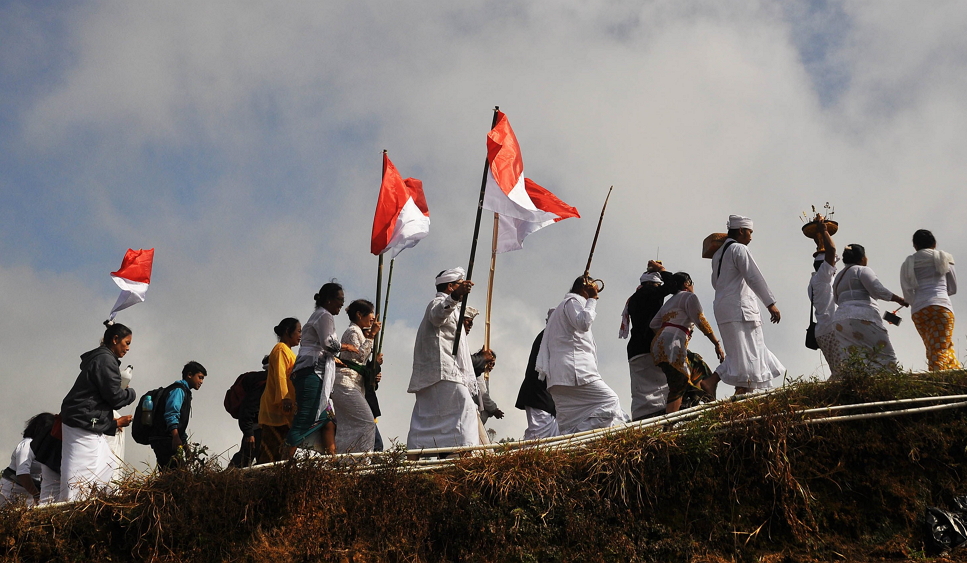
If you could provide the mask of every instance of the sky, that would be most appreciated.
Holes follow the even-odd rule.
[[[630,410],[630,389],[625,342],[617,338],[621,310],[649,259],[660,258],[670,270],[690,272],[712,323],[709,261],[700,258],[702,239],[723,229],[730,212],[755,220],[752,252],[776,296],[782,323],[763,327],[767,344],[790,371],[777,385],[828,375],[819,354],[802,346],[810,309],[806,294],[813,244],[801,234],[801,214],[830,201],[840,228],[836,244],[861,243],[885,286],[899,293],[899,271],[915,229],[928,228],[955,258],[967,256],[964,220],[967,163],[967,4],[960,2],[715,1],[507,2],[84,2],[0,1],[0,359],[0,447],[13,448],[29,416],[57,409],[78,374],[79,355],[97,346],[118,289],[110,278],[128,247],[157,249],[147,301],[117,315],[135,334],[124,364],[135,366],[134,388],[140,393],[175,381],[187,360],[203,362],[210,374],[194,398],[190,432],[213,453],[232,453],[241,435],[221,403],[237,374],[255,369],[277,341],[271,328],[286,316],[308,319],[318,287],[333,278],[344,284],[347,300],[375,297],[377,260],[368,250],[384,148],[403,175],[422,179],[432,221],[430,236],[396,259],[386,336],[380,432],[404,442],[414,398],[406,393],[415,334],[439,270],[467,264],[493,106],[507,113],[520,142],[527,176],[578,208],[582,214],[530,235],[523,250],[498,256],[494,288],[492,396],[507,416],[487,423],[500,437],[520,438],[527,423],[513,406],[531,342],[584,266],[606,189],[614,186],[591,271],[606,282],[594,327],[601,373]],[[926,369],[923,347],[907,312],[890,334],[901,363],[913,371]],[[485,213],[470,305],[484,309],[491,215]],[[127,462],[144,470],[151,450],[128,441]],[[958,355],[967,357],[964,324],[955,333]],[[692,348],[714,360],[709,341],[697,337]],[[954,312],[967,310],[963,296],[955,295]],[[482,346],[481,322],[470,347]]]

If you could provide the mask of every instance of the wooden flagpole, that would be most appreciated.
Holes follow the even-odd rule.
[[[390,263],[386,288],[386,292],[381,323],[382,328],[378,336],[378,345],[374,347],[376,356],[381,352],[385,336],[387,312],[388,312],[388,305],[392,280],[393,271],[395,262],[395,258],[393,258]]]
[[[488,286],[486,303],[484,348],[490,350],[491,322],[491,313],[497,251],[499,222],[499,214],[494,213],[494,218],[492,244],[492,250],[490,266]],[[490,373],[489,369],[484,372],[485,377],[489,382]]]
[[[485,160],[476,214],[475,224],[470,256],[466,276],[467,281],[471,280],[480,228],[481,218],[485,194],[487,177],[490,164],[489,155]],[[455,357],[459,350],[458,346],[461,338],[464,319],[465,317],[468,298],[466,294],[462,299],[457,329],[455,333],[452,353]],[[499,112],[499,106],[495,106],[491,130],[496,126]]]

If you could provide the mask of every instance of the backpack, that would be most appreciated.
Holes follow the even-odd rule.
[[[223,404],[226,411],[235,419],[239,419],[241,412],[241,408],[250,390],[249,381],[263,372],[259,371],[257,372],[248,372],[241,374],[226,392]]]
[[[160,387],[144,394],[138,402],[134,412],[131,427],[131,434],[136,443],[144,445],[150,445],[150,438],[154,435],[153,430],[156,421],[164,416],[164,406],[166,402],[168,387]],[[150,417],[151,421],[145,420],[145,414],[143,406],[146,397],[152,397],[153,406]]]

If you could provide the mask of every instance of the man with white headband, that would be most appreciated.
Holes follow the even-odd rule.
[[[535,366],[544,380],[555,404],[556,418],[561,434],[567,434],[617,425],[627,420],[616,394],[603,380],[598,370],[595,343],[590,329],[596,315],[597,291],[595,285],[586,283],[586,278],[582,275],[573,282],[570,292],[549,317]]]
[[[468,376],[463,366],[470,366],[469,357],[458,360],[453,354],[453,340],[460,323],[460,302],[471,290],[473,283],[464,279],[466,273],[461,267],[440,272],[435,279],[437,294],[428,305],[417,334],[414,350],[412,374],[407,391],[416,395],[407,442],[407,449],[466,446],[479,444],[477,406],[472,397],[477,391],[472,372]]]
[[[762,323],[756,296],[767,305],[771,321],[777,324],[780,320],[780,312],[775,303],[776,299],[766,283],[747,246],[752,240],[753,224],[751,219],[737,215],[729,215],[727,241],[713,254],[711,283],[716,292],[713,307],[726,355],[725,361],[715,370],[722,381],[735,387],[737,395],[771,386],[771,381],[785,372],[785,368],[765,345],[762,329]]]
[[[651,346],[655,333],[648,325],[662,306],[666,297],[672,293],[669,284],[672,274],[666,271],[662,263],[653,260],[648,262],[647,269],[639,278],[640,285],[626,303],[619,334],[619,338],[627,338],[630,334],[627,350],[631,382],[631,393],[632,397],[631,412],[632,420],[639,420],[664,414],[668,392],[667,378],[660,367],[656,366],[651,354]]]

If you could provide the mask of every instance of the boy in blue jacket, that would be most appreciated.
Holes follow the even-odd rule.
[[[155,453],[159,470],[163,471],[177,466],[176,452],[187,442],[187,430],[191,409],[192,390],[199,390],[207,374],[207,370],[199,362],[189,361],[182,370],[182,378],[171,385],[167,388],[163,418],[164,433],[151,439],[151,447]]]

